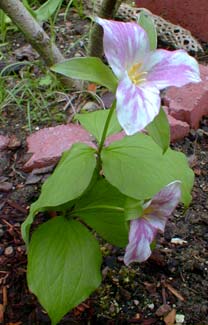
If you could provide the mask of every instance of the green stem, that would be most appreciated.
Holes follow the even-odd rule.
[[[107,116],[106,122],[104,127],[103,132],[100,143],[98,149],[98,155],[100,154],[104,144],[106,137],[107,132],[110,122],[111,119],[116,106],[116,101],[115,99],[112,105],[110,110],[109,111],[108,118]]]
[[[107,117],[103,131],[100,143],[98,147],[98,152],[97,150],[98,158],[98,168],[100,171],[101,164],[101,160],[100,155],[103,148],[106,137],[107,132],[112,116],[114,111],[116,107],[116,100],[114,100],[110,110],[109,111],[108,117]]]

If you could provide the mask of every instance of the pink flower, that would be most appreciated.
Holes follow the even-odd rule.
[[[148,259],[151,254],[150,244],[152,243],[158,231],[160,232],[164,232],[165,226],[169,216],[171,215],[178,203],[180,199],[181,193],[180,187],[181,183],[180,181],[174,181],[166,186],[158,193],[153,197],[153,199],[145,204],[142,216],[130,221],[129,243],[128,243],[124,257],[124,262],[127,266],[132,262],[142,262]]]
[[[160,90],[170,86],[175,86],[179,87],[191,82],[196,83],[201,81],[199,73],[199,68],[196,60],[187,54],[184,50],[170,51],[160,49],[151,52],[147,34],[137,23],[125,23],[96,18],[96,22],[102,26],[104,30],[104,52],[109,64],[119,81],[116,93],[117,105],[117,116],[120,124],[128,135],[132,135],[146,127],[155,117],[159,113],[160,105]]]

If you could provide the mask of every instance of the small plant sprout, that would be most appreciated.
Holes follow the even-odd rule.
[[[29,288],[38,298],[42,306],[48,313],[53,325],[57,324],[66,313],[84,300],[100,285],[102,256],[95,233],[113,245],[126,249],[124,255],[124,262],[127,266],[132,262],[142,262],[148,259],[151,253],[157,232],[163,232],[168,219],[180,200],[187,207],[191,201],[191,191],[194,179],[193,171],[189,167],[185,155],[170,148],[169,143],[170,137],[169,124],[165,113],[160,106],[160,90],[171,85],[178,86],[200,81],[199,70],[196,60],[181,50],[171,52],[163,50],[150,49],[149,41],[151,30],[133,23],[114,22],[99,18],[95,20],[104,28],[104,51],[110,67],[104,64],[100,59],[91,57],[75,58],[54,65],[51,70],[69,77],[93,82],[103,86],[116,95],[111,108],[92,112],[76,114],[75,118],[80,124],[75,127],[81,131],[74,134],[72,131],[71,148],[64,153],[53,173],[44,183],[38,200],[31,205],[30,212],[22,227],[22,235],[28,247],[28,265],[27,278]],[[55,211],[56,216],[38,227],[31,235],[30,228],[38,212]],[[83,144],[79,135],[85,128],[94,139]],[[112,141],[111,135],[116,135],[124,129],[120,140]],[[147,134],[140,132],[146,127]],[[157,44],[152,36],[152,44]]]

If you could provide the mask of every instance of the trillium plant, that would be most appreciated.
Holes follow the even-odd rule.
[[[77,128],[84,129],[92,136],[92,142],[84,143],[74,143],[68,151],[64,152],[52,175],[44,183],[38,200],[31,205],[30,212],[22,227],[22,234],[28,248],[28,266],[27,277],[29,288],[38,298],[44,309],[48,312],[53,324],[57,324],[66,313],[84,300],[100,285],[102,258],[98,241],[99,237],[116,246],[124,248],[123,262],[127,265],[134,262],[144,262],[149,258],[156,243],[156,235],[163,232],[168,218],[180,201],[186,206],[190,204],[194,175],[187,163],[185,155],[170,148],[169,124],[165,113],[161,107],[160,90],[170,86],[180,87],[186,84],[200,82],[199,69],[197,62],[183,50],[169,51],[156,48],[156,35],[154,26],[142,12],[137,23],[125,23],[96,18],[96,22],[103,28],[103,37],[104,53],[109,65],[104,64],[100,59],[92,57],[74,58],[54,66],[51,70],[69,77],[93,82],[102,85],[115,95],[115,99],[111,108],[75,115]],[[29,228],[40,211],[50,217],[50,210],[55,215],[31,233]],[[120,140],[113,141],[113,135]]]

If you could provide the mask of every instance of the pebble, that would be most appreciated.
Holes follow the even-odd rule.
[[[4,255],[9,256],[13,254],[14,250],[12,246],[9,246],[5,248]]]
[[[17,222],[15,223],[14,224],[15,227],[20,227],[22,225],[18,222]]]
[[[199,138],[203,138],[204,137],[204,133],[202,129],[197,129],[196,133]]]
[[[172,244],[179,245],[187,244],[187,241],[177,237],[173,238],[172,237],[171,242]]]
[[[8,192],[12,189],[13,185],[12,183],[8,182],[3,182],[1,183],[0,184],[0,191],[3,192]]]
[[[176,314],[175,320],[177,325],[178,324],[179,325],[179,324],[183,324],[185,319],[185,316],[182,314]]]
[[[82,108],[82,110],[88,111],[92,112],[90,111],[94,111],[98,109],[98,105],[95,103],[91,101],[87,102]]]
[[[151,304],[149,304],[147,305],[150,310],[153,310],[155,306],[154,305],[152,302]]]

